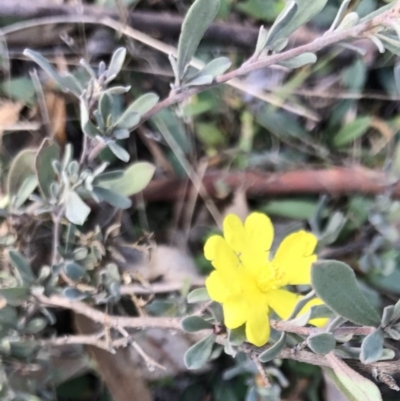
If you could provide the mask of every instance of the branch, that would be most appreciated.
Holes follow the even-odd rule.
[[[202,185],[210,196],[215,197],[219,195],[221,183],[233,192],[238,189],[242,189],[250,196],[281,195],[306,194],[317,194],[326,193],[333,196],[338,196],[359,193],[367,195],[381,194],[390,188],[394,197],[400,197],[400,182],[393,186],[384,173],[360,167],[348,168],[337,167],[323,170],[302,170],[279,173],[271,173],[259,171],[241,172],[237,171],[225,172],[216,171],[207,173],[203,178]],[[187,181],[177,178],[160,178],[152,181],[143,193],[144,199],[148,201],[173,201],[187,197],[190,190]]]

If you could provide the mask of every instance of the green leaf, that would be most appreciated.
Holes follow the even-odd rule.
[[[106,73],[106,83],[108,83],[112,81],[118,74],[122,68],[126,55],[126,49],[123,47],[119,47],[121,48],[116,49],[112,56],[108,69]]]
[[[260,354],[258,358],[261,362],[265,363],[270,361],[277,357],[284,347],[286,343],[286,333],[282,332],[282,333],[279,339],[276,343]]]
[[[132,129],[139,124],[141,116],[135,111],[131,110],[128,108],[121,116],[117,121],[115,126],[118,128],[123,129],[127,129],[131,130]]]
[[[314,53],[310,53],[308,52],[281,62],[278,64],[288,68],[293,69],[300,68],[306,65],[315,63],[317,61],[317,57]]]
[[[67,276],[72,280],[76,282],[80,281],[83,278],[87,275],[85,270],[84,267],[72,261],[69,261],[64,264],[63,268]]]
[[[93,187],[93,191],[97,197],[115,207],[121,209],[129,209],[132,205],[132,201],[127,197],[113,190],[108,189],[100,186]]]
[[[195,332],[207,329],[212,329],[213,325],[202,318],[198,316],[190,316],[185,318],[181,320],[181,325],[184,331],[189,332]]]
[[[45,58],[39,53],[31,50],[29,49],[25,49],[23,53],[25,56],[31,59],[39,65],[48,75],[62,87],[64,87],[64,80]]]
[[[182,25],[182,29],[179,40],[178,47],[177,67],[178,73],[177,79],[180,81],[183,77],[186,71],[186,67],[190,62],[195,53],[202,38],[205,32],[218,13],[220,2],[219,0],[196,0],[189,9]]]
[[[33,174],[27,177],[26,177],[18,191],[15,198],[14,207],[17,209],[21,207],[28,199],[33,192],[34,192],[38,185],[38,180],[35,174]]]
[[[69,300],[77,301],[78,300],[82,300],[88,297],[89,295],[88,293],[82,292],[75,288],[71,287],[66,287],[63,291],[63,296],[67,298]]]
[[[351,123],[346,125],[334,136],[333,141],[334,146],[339,147],[346,145],[351,142],[365,134],[369,127],[371,122],[371,118],[367,116],[363,117],[360,117]]]
[[[109,148],[116,157],[125,162],[128,162],[130,158],[130,157],[129,153],[123,148],[119,145],[114,142],[110,142],[107,144]]]
[[[310,349],[315,353],[325,355],[335,349],[336,343],[335,337],[330,333],[319,333],[314,335],[310,335],[307,339],[307,344]]]
[[[156,94],[151,92],[145,94],[141,96],[137,99],[128,107],[124,113],[124,114],[128,112],[131,113],[137,113],[140,117],[147,113],[149,111],[157,104],[159,100],[159,96]]]
[[[21,280],[23,284],[29,284],[33,282],[35,278],[32,270],[30,265],[24,256],[19,252],[15,250],[10,250],[9,252],[9,256],[12,264]]]
[[[238,328],[234,329],[228,329],[228,339],[229,343],[233,346],[238,346],[244,343],[246,340],[245,325],[243,325]]]
[[[99,105],[98,109],[103,120],[105,126],[107,127],[110,121],[112,125],[112,119],[111,121],[110,116],[112,116],[113,112],[113,108],[112,99],[110,95],[106,93],[103,93],[99,101]]]
[[[46,138],[42,143],[38,151],[36,158],[35,165],[40,189],[42,193],[46,198],[50,198],[50,184],[54,181],[55,177],[55,173],[52,167],[52,160],[59,160],[60,156],[60,148],[57,143],[50,139]]]
[[[4,80],[2,84],[0,84],[1,89],[7,97],[11,99],[16,100],[22,103],[31,105],[35,104],[35,100],[36,92],[33,84],[31,79],[26,77],[19,77],[21,78],[16,78]]]
[[[188,294],[187,298],[187,302],[190,304],[204,302],[210,301],[211,300],[208,293],[206,288],[205,287],[203,288],[199,288],[195,289]]]
[[[263,48],[267,47],[273,44],[276,40],[281,38],[279,35],[282,29],[286,27],[290,23],[294,16],[297,12],[298,8],[297,4],[294,2],[289,2],[283,11],[279,15],[270,29],[267,37],[264,44]],[[261,47],[261,43],[257,46]]]
[[[37,318],[35,318],[31,319],[25,328],[25,331],[29,334],[36,334],[42,331],[47,325],[47,320],[43,318],[39,317]]]
[[[187,350],[184,356],[184,361],[187,368],[191,370],[199,369],[203,367],[207,362],[212,352],[212,349],[216,338],[216,334],[210,334],[195,344]]]
[[[229,69],[232,63],[227,57],[220,57],[215,59],[210,62],[202,69],[190,78],[187,84],[192,86],[196,84],[194,83],[197,79],[206,77],[204,83],[197,83],[197,85],[203,85],[212,83],[213,79],[222,74]]]
[[[9,304],[14,305],[18,305],[24,302],[29,298],[30,292],[30,288],[28,287],[13,287],[11,288],[6,288],[0,289],[0,296],[4,297]]]
[[[358,287],[354,271],[346,264],[338,261],[328,260],[315,262],[311,270],[311,279],[312,285],[320,299],[331,309],[339,315],[357,324],[377,327],[380,322],[380,318],[377,312],[369,303]]]
[[[367,364],[373,363],[377,361],[382,357],[383,351],[384,342],[384,338],[382,330],[379,329],[375,330],[364,339],[361,346],[361,350],[360,359],[362,363]]]
[[[147,162],[138,162],[129,166],[124,172],[122,177],[114,180],[104,180],[100,178],[96,181],[96,185],[100,186],[109,190],[128,197],[136,194],[140,192],[148,185],[152,178],[154,174],[155,170],[155,166]]]
[[[83,125],[82,130],[84,133],[86,135],[91,138],[95,138],[98,136],[102,136],[103,134],[104,133],[89,120]]]
[[[130,134],[129,130],[128,129],[121,128],[114,130],[111,136],[117,140],[121,140],[129,138]]]
[[[281,28],[277,33],[274,38],[274,44],[279,40],[277,39],[287,38],[295,31],[299,28],[304,25],[321,12],[325,6],[328,0],[295,0],[297,5],[297,9],[295,15],[291,18],[290,23],[283,26]]]
[[[72,223],[76,225],[83,225],[91,211],[90,207],[85,203],[75,191],[70,191],[67,195],[65,203],[66,207],[66,218]]]
[[[341,392],[347,397],[349,401],[383,401],[378,387],[374,383],[360,375],[332,353],[330,353],[324,357],[328,360],[332,368],[332,369],[325,368],[324,370],[336,385]]]
[[[26,149],[17,154],[10,167],[7,179],[7,192],[10,197],[16,195],[26,178],[36,173],[35,170],[35,165],[36,151],[31,149]]]

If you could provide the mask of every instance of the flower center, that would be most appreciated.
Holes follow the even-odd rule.
[[[270,262],[266,265],[259,269],[260,274],[256,278],[257,285],[261,292],[267,292],[271,290],[280,288],[284,286],[283,281],[284,276],[284,272]]]

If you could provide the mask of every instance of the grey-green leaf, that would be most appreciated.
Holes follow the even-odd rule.
[[[303,54],[281,62],[279,64],[287,68],[293,69],[298,68],[300,68],[306,65],[315,63],[317,60],[317,56],[313,53],[303,53]]]
[[[232,63],[227,57],[220,57],[215,59],[210,62],[202,69],[190,78],[188,84],[192,86],[197,85],[202,85],[211,84],[214,78],[222,74],[229,69]],[[202,77],[203,83],[201,80]]]
[[[188,11],[183,23],[178,45],[178,54],[177,61],[178,79],[181,80],[185,74],[186,68],[194,55],[205,32],[218,13],[220,2],[219,0],[196,0],[194,2]]]
[[[184,361],[187,368],[191,370],[200,369],[206,364],[211,354],[214,343],[216,338],[215,334],[210,334],[195,344],[187,350],[184,356]]]
[[[365,134],[369,127],[371,123],[371,119],[368,115],[364,117],[359,117],[354,121],[346,125],[334,136],[333,140],[333,144],[337,147],[344,146]]]
[[[35,278],[32,270],[30,265],[24,256],[19,252],[15,250],[10,250],[9,252],[9,256],[12,264],[19,276],[23,284],[30,284],[34,279]]]
[[[108,69],[106,73],[106,82],[108,83],[116,77],[122,68],[126,55],[126,50],[124,47],[120,47],[113,53]]]
[[[15,201],[14,203],[14,207],[18,209],[19,208],[25,203],[33,192],[34,192],[38,185],[38,180],[36,175],[34,174],[33,174],[27,177],[26,177],[19,189],[16,195]]]
[[[278,39],[283,37],[279,35],[282,29],[288,25],[290,26],[291,21],[297,12],[298,8],[297,4],[292,0],[285,8],[277,18],[272,26],[269,31],[263,47],[267,47],[275,42]]]
[[[64,88],[64,80],[45,58],[39,53],[31,50],[29,49],[25,49],[23,53],[25,56],[31,59],[37,63],[42,69],[46,71],[49,76],[54,80],[63,88]]]
[[[109,142],[108,145],[109,148],[116,157],[125,162],[128,162],[130,158],[130,156],[128,152],[123,148],[119,145],[114,142]]]
[[[155,166],[150,163],[146,162],[138,162],[129,166],[124,172],[123,177],[113,180],[104,180],[99,179],[96,183],[96,185],[106,188],[110,190],[118,193],[125,196],[131,196],[140,192],[148,185],[154,174],[155,170]]]
[[[57,143],[50,139],[46,138],[42,143],[38,151],[36,158],[35,165],[40,189],[42,193],[46,198],[50,198],[50,184],[54,181],[55,177],[55,173],[52,167],[52,160],[58,160],[60,156],[60,148]]]
[[[375,330],[364,339],[361,346],[361,350],[360,359],[362,363],[366,364],[373,363],[377,361],[382,357],[383,351],[384,342],[384,338],[382,330],[379,329]]]
[[[357,324],[377,327],[380,322],[380,318],[376,310],[370,304],[357,285],[356,277],[354,272],[347,264],[337,261],[327,260],[317,262],[312,266],[311,273],[311,279],[312,285],[320,299],[331,309],[339,315]]]
[[[158,102],[159,100],[159,96],[154,93],[150,92],[145,94],[144,94],[138,98],[128,107],[127,111],[130,110],[131,112],[135,112],[141,116],[142,116],[152,109]]]
[[[72,223],[76,225],[83,225],[91,211],[90,207],[85,203],[75,191],[70,191],[67,195],[65,203],[66,207],[66,218]]]
[[[86,271],[82,266],[78,264],[73,261],[67,261],[63,267],[66,274],[70,279],[76,282],[80,281],[80,280],[86,276]]]
[[[307,344],[310,349],[315,353],[325,355],[334,350],[336,343],[335,337],[330,333],[319,333],[314,335],[310,335],[307,339]]]
[[[330,377],[338,387],[341,392],[347,397],[349,401],[383,401],[378,387],[373,382],[367,379],[352,369],[340,359],[332,353],[325,356],[325,357],[329,362],[333,370],[327,368],[326,371]]]
[[[284,347],[286,343],[286,333],[284,332],[283,331],[278,341],[273,345],[265,351],[259,355],[259,360],[264,363],[268,362],[272,360],[276,357],[277,357]]]
[[[34,318],[30,320],[25,329],[26,332],[30,334],[36,334],[43,330],[47,325],[47,320],[43,318],[39,317],[38,318]]]
[[[88,297],[89,295],[88,293],[82,292],[75,288],[71,287],[66,287],[63,291],[63,296],[70,300],[76,301],[78,300],[82,300]]]
[[[207,329],[212,329],[213,325],[202,318],[198,316],[189,316],[183,319],[182,318],[181,324],[182,328],[187,332],[195,332]]]
[[[132,206],[132,202],[130,199],[123,195],[115,191],[100,186],[96,186],[92,189],[96,196],[113,206],[120,209],[127,209]]]
[[[26,178],[36,173],[35,170],[35,165],[36,151],[31,149],[25,149],[19,153],[12,162],[8,175],[7,180],[7,191],[10,196],[16,195],[21,186]]]
[[[4,288],[0,289],[0,296],[4,297],[9,304],[12,305],[18,305],[26,301],[28,298],[30,294],[30,289],[27,285],[26,287],[20,287]]]
[[[208,294],[207,290],[204,286],[203,288],[199,288],[195,289],[188,294],[187,298],[187,302],[190,304],[204,302],[210,301],[210,298]]]

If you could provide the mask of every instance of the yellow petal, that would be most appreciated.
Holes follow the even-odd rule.
[[[238,297],[231,299],[223,304],[224,323],[226,327],[230,329],[234,329],[240,327],[246,322],[247,318],[247,314],[249,309],[247,304],[243,298]]]
[[[204,248],[204,252],[206,259],[211,260],[212,264],[219,273],[221,279],[233,294],[240,293],[240,280],[238,276],[239,272],[238,273],[239,260],[233,251],[229,246],[223,237],[215,235],[211,237],[207,240]]]
[[[323,301],[318,298],[314,298],[306,304],[300,312],[299,315],[300,316],[308,311],[312,306],[323,305]],[[317,327],[322,327],[326,325],[330,319],[326,318],[314,318],[316,319],[311,319],[308,323],[313,325]]]
[[[287,319],[293,311],[295,306],[301,297],[294,293],[285,290],[278,289],[274,290],[270,290],[267,294],[268,304],[276,313],[281,319]]]
[[[229,245],[233,250],[236,254],[240,254],[242,252],[245,241],[245,232],[242,221],[237,215],[233,214],[229,214],[224,218],[223,225],[224,237]]]
[[[313,234],[303,231],[299,231],[288,236],[283,240],[278,249],[272,262],[274,266],[284,273],[283,286],[289,284],[295,285],[306,284],[310,284],[310,272],[312,263],[316,261],[317,257],[313,253],[317,244],[317,238]]]
[[[271,247],[274,235],[274,230],[273,226],[269,217],[262,213],[251,213],[247,218],[245,222],[245,230],[248,243],[252,245],[256,249],[265,253],[269,251]]]
[[[255,308],[249,309],[248,314],[246,325],[246,337],[248,341],[258,347],[260,347],[267,343],[270,335],[270,326],[268,316],[268,309],[257,307],[259,308]]]
[[[233,295],[230,288],[223,279],[218,271],[213,271],[207,279],[206,279],[205,283],[207,291],[211,299],[217,302],[222,303],[226,302],[229,298]]]

